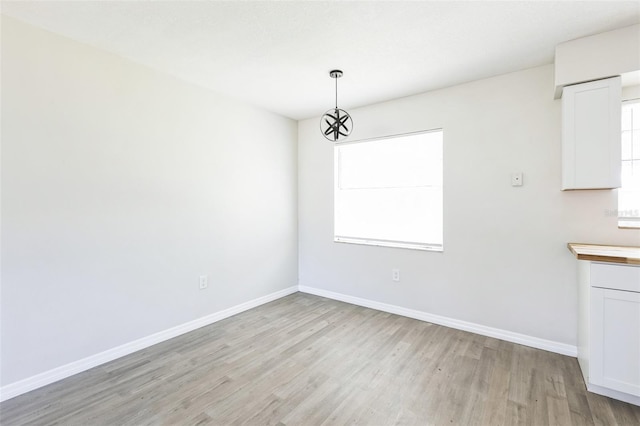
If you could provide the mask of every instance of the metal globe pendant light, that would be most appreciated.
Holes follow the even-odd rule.
[[[335,79],[336,94],[335,97],[335,108],[329,110],[325,112],[321,119],[320,126],[323,136],[330,141],[336,142],[349,136],[353,128],[353,122],[350,115],[345,111],[337,107],[337,79],[343,76],[343,72],[340,70],[332,70],[329,74],[331,78]]]

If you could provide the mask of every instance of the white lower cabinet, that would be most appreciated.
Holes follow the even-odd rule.
[[[588,390],[638,405],[640,405],[640,266],[611,264],[586,261],[579,261],[579,293],[580,297],[579,312],[578,358]]]
[[[591,383],[630,394],[640,396],[640,293],[599,288],[591,288],[592,332],[591,372],[590,379]]]

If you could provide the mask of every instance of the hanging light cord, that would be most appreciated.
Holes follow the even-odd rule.
[[[337,109],[337,96],[338,92],[337,89],[337,84],[338,78],[334,78],[335,80],[335,109]]]

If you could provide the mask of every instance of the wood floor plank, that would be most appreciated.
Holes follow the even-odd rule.
[[[586,392],[586,396],[592,415],[592,419],[595,425],[599,426],[612,425],[616,425],[617,423],[616,419],[613,413],[613,409],[612,402],[614,401],[608,398],[597,394]]]
[[[0,422],[3,426],[26,425],[280,425],[496,425],[640,425],[640,407],[635,406],[587,392],[576,359],[370,309],[305,294],[296,293],[92,369],[0,404]]]
[[[480,425],[501,425],[506,424],[506,415],[508,399],[509,380],[510,376],[508,370],[499,364],[493,368],[485,401],[482,405],[482,416],[476,423]]]
[[[571,424],[571,416],[568,404],[566,399],[551,396],[547,396],[546,400],[548,409],[548,424],[554,426],[562,426]]]

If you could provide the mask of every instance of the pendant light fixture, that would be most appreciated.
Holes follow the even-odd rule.
[[[343,72],[340,70],[332,70],[329,74],[331,78],[335,79],[336,94],[335,97],[335,108],[331,109],[324,113],[321,119],[320,125],[323,136],[330,141],[336,142],[347,137],[351,133],[353,126],[353,122],[349,114],[345,111],[337,107],[337,79],[343,76]]]

